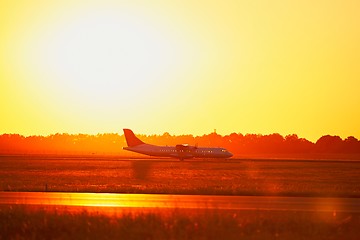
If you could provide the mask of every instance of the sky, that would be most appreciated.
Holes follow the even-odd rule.
[[[272,133],[293,134],[315,141],[323,135],[354,136],[360,139],[360,0],[336,1],[332,0],[236,1],[177,1],[157,0],[153,1],[77,0],[68,1],[22,0],[0,0],[0,133],[16,133],[24,135],[47,135],[57,133],[122,133],[122,128],[132,128],[136,134],[161,134],[165,132],[176,135],[185,134],[201,135],[216,131],[220,134],[241,133],[268,134]]]

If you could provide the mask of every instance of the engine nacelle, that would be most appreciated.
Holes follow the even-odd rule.
[[[180,150],[185,151],[192,151],[197,149],[197,146],[191,146],[188,144],[179,144],[175,146],[177,151],[182,151]]]

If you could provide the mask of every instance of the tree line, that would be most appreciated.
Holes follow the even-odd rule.
[[[290,155],[301,154],[360,154],[360,141],[356,138],[352,136],[343,139],[338,136],[333,136],[327,135],[320,138],[314,143],[304,138],[300,138],[295,134],[284,136],[277,133],[267,135],[234,133],[224,136],[214,133],[201,136],[185,135],[180,135],[176,136],[165,133],[161,135],[138,135],[139,138],[148,143],[159,145],[173,145],[185,143],[192,145],[215,147],[225,147],[235,155],[248,154],[286,154]],[[0,154],[114,154],[125,155],[132,154],[122,150],[126,144],[125,136],[115,133],[109,133],[93,135],[83,134],[61,134],[57,133],[49,136],[30,136],[26,137],[18,134],[4,134],[0,135]]]

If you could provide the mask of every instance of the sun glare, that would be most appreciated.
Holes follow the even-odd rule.
[[[128,93],[134,93],[138,96],[146,94],[156,94],[165,75],[182,60],[180,43],[166,33],[164,28],[153,23],[143,15],[140,17],[133,14],[105,9],[107,10],[93,10],[72,16],[57,22],[41,32],[34,41],[34,45],[29,56],[36,56],[40,60],[34,63],[40,71],[47,70],[49,89],[56,89],[56,93],[70,97],[77,104],[91,108],[115,108],[114,104],[130,99]]]
[[[331,1],[316,3],[309,1],[293,1],[265,4],[260,1],[142,1],[86,0],[64,1],[0,1],[0,92],[0,101],[6,104],[0,108],[1,121],[0,131],[4,133],[37,134],[50,134],[56,132],[82,132],[86,133],[115,132],[122,126],[132,127],[143,134],[157,134],[162,133],[203,135],[216,127],[221,135],[235,132],[270,134],[275,132],[285,135],[294,133],[315,141],[324,134],[338,135],[343,138],[352,135],[358,138],[360,115],[358,110],[359,101],[359,46],[359,0],[341,4]]]

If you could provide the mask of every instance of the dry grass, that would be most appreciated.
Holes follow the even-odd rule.
[[[257,160],[195,161],[180,162],[175,160],[134,159],[130,161],[112,156],[105,157],[93,156],[0,156],[0,190],[11,191],[44,191],[97,192],[195,194],[258,195],[360,197],[360,162],[352,161],[299,161]],[[354,213],[300,212],[200,210],[188,210],[180,209],[149,212],[127,213],[120,215],[105,215],[93,212],[50,211],[44,208],[33,209],[22,206],[0,206],[0,239],[212,239],[359,239],[360,213]]]
[[[0,239],[290,239],[294,240],[301,239],[358,239],[359,234],[360,214],[349,214],[333,215],[329,213],[248,211],[199,210],[196,212],[177,209],[165,212],[149,212],[108,216],[97,213],[81,212],[64,212],[48,211],[44,209],[30,210],[22,206],[2,206],[0,210]]]
[[[360,161],[332,161],[254,160],[188,161],[182,162],[175,160],[135,159],[130,161],[112,156],[85,156],[0,156],[0,191],[42,191],[79,192],[149,193],[190,194],[251,195],[315,196],[350,197],[360,197]]]

